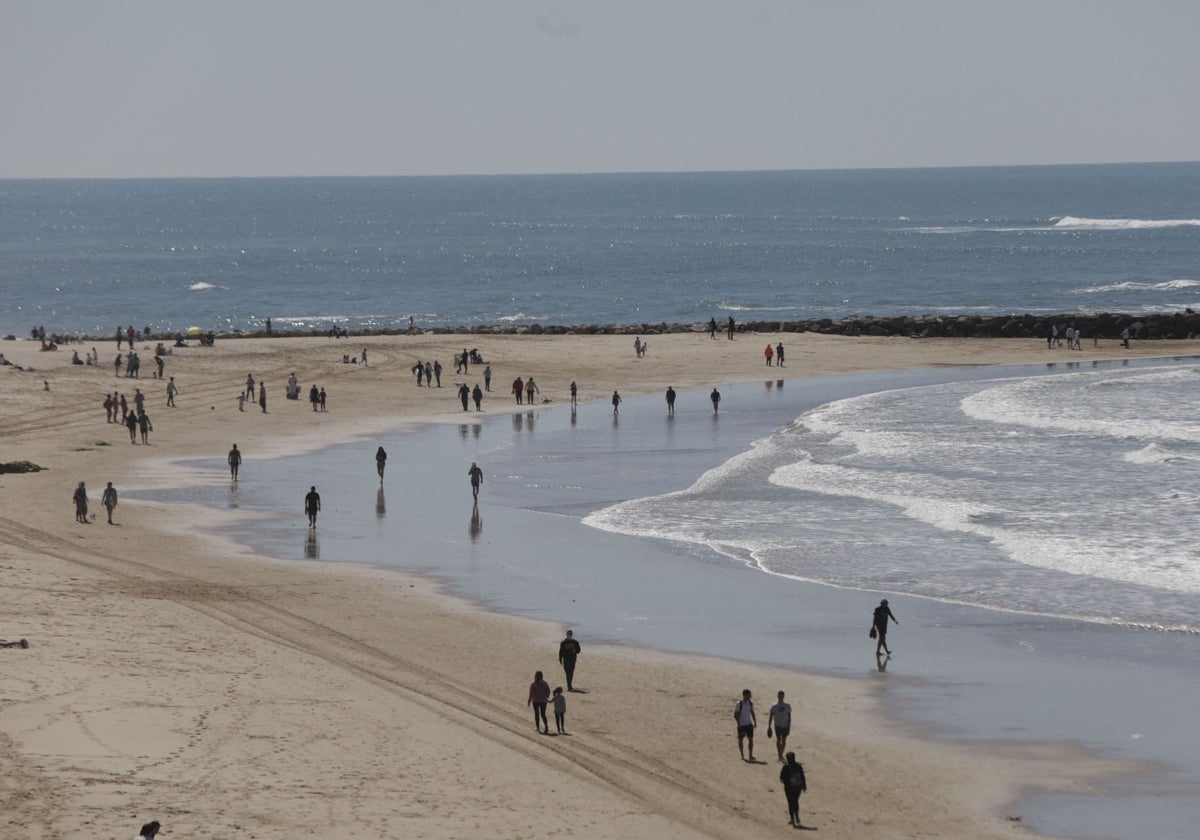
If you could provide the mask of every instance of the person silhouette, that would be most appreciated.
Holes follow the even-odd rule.
[[[480,488],[483,481],[483,471],[473,462],[468,472],[473,494],[473,498],[477,501]]]
[[[310,528],[316,528],[317,514],[321,509],[321,503],[320,496],[317,492],[315,486],[311,486],[309,494],[306,494],[304,502],[305,512],[308,517]]]

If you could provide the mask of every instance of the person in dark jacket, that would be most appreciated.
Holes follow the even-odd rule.
[[[558,658],[560,663],[563,667],[567,682],[567,691],[573,691],[573,678],[577,658],[582,650],[578,641],[574,639],[572,630],[567,630],[565,638],[560,643]]]
[[[889,617],[894,623],[899,623],[890,610],[887,599],[883,599],[873,612],[873,628],[877,637],[877,648],[876,652],[878,657],[881,650],[890,656],[891,652],[886,643],[886,637]]]
[[[801,793],[806,791],[806,780],[803,767],[796,759],[795,752],[787,752],[786,761],[780,772],[780,780],[783,785],[789,813],[789,825],[796,827],[801,827],[799,812],[799,801]]]

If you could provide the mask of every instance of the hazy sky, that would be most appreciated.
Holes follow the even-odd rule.
[[[523,0],[0,0],[0,177],[357,175],[766,169],[1176,160],[1199,159],[1200,3],[1195,0],[990,0],[594,0],[587,2]]]

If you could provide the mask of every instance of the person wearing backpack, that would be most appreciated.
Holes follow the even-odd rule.
[[[753,752],[753,735],[756,722],[756,718],[750,690],[746,689],[742,693],[742,699],[735,704],[733,715],[737,723],[738,745],[743,761],[747,760],[744,742],[748,741],[750,763],[755,760]]]
[[[794,752],[787,752],[786,761],[780,772],[780,780],[783,785],[789,813],[789,824],[797,829],[801,827],[799,815],[799,802],[800,794],[806,790],[806,780],[803,767],[796,759]]]

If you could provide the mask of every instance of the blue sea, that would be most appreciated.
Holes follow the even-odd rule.
[[[733,314],[739,321],[935,313],[1167,312],[1200,306],[1200,163],[852,171],[394,178],[0,181],[0,331],[23,336],[39,324],[51,332],[110,334],[118,324],[171,332],[193,326],[219,331],[260,330],[268,316],[278,329],[326,329],[333,321],[350,328],[440,327],[498,324],[692,323]]]
[[[676,418],[666,420],[660,396],[628,400],[618,420],[602,405],[533,409],[266,462],[248,458],[237,487],[209,482],[178,497],[268,514],[245,540],[280,557],[376,562],[436,575],[456,590],[502,610],[573,623],[587,638],[759,660],[878,679],[893,712],[935,734],[987,741],[1065,741],[1111,756],[1158,761],[1158,772],[1122,782],[1118,797],[1029,799],[1017,809],[1035,829],[1073,836],[1191,838],[1200,790],[1200,746],[1191,699],[1200,694],[1200,556],[1192,529],[1200,493],[1199,360],[1076,363],[1061,349],[1036,368],[921,371],[811,380],[774,375],[760,383],[726,386],[719,418],[701,393],[682,394]],[[257,331],[269,316],[277,329],[441,327],[499,324],[698,323],[732,314],[740,321],[897,314],[1167,312],[1200,307],[1200,163],[870,171],[354,179],[0,182],[0,331],[26,336],[30,328],[109,335],[117,325]],[[871,605],[889,596],[901,619],[896,660],[880,672],[864,637]],[[318,483],[325,503],[319,532],[305,529],[291,488]],[[474,459],[488,472],[480,508],[470,508],[464,472]],[[391,451],[386,487],[379,489],[371,455],[380,443]]]

